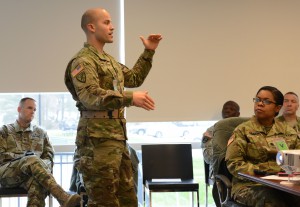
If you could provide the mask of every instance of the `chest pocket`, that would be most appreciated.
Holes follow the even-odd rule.
[[[269,147],[264,137],[259,134],[255,134],[257,135],[247,135],[247,156],[253,163],[257,163],[262,161],[262,160],[264,161],[268,159],[268,153]]]
[[[22,149],[19,149],[17,144],[16,142],[17,138],[16,140],[12,135],[8,135],[6,138],[7,151],[11,152],[18,151],[22,151]]]
[[[31,145],[34,152],[39,155],[42,153],[44,144],[44,139],[42,139],[38,137],[32,137],[31,140]]]
[[[99,82],[100,87],[107,90],[113,90],[113,84],[114,76],[116,76],[116,74],[110,63],[111,62],[101,62],[97,72],[98,72]]]

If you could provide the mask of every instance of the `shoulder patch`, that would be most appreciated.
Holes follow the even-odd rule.
[[[228,146],[233,142],[235,137],[234,134],[229,138],[227,145]]]
[[[212,133],[210,131],[206,131],[203,135],[204,136],[209,137],[207,138],[212,138]]]
[[[79,74],[84,68],[83,66],[79,64],[71,73],[71,74],[73,78]]]
[[[76,77],[76,78],[79,82],[84,83],[86,82],[86,76],[85,72],[83,72],[79,73]]]

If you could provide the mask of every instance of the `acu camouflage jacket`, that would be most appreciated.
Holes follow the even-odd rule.
[[[229,139],[226,154],[227,168],[233,176],[232,184],[233,182],[232,193],[235,194],[243,187],[247,186],[260,185],[253,182],[238,177],[238,172],[254,174],[254,168],[268,172],[278,172],[282,169],[276,164],[276,154],[278,150],[276,146],[276,142],[281,142],[283,139],[289,149],[300,149],[300,140],[295,130],[283,122],[281,122],[276,119],[271,129],[267,132],[265,128],[257,122],[255,115],[250,120],[239,125],[234,131],[232,137]]]
[[[0,165],[1,165],[14,159],[24,156],[25,152],[29,151],[34,152],[36,156],[40,157],[48,166],[52,168],[53,166],[54,149],[50,143],[47,133],[41,128],[35,125],[31,125],[23,131],[16,120],[15,123],[4,125],[0,128]]]
[[[144,50],[132,69],[130,69],[116,61],[113,57],[106,53],[100,54],[98,52],[94,47],[86,43],[85,43],[84,47],[72,58],[67,67],[65,74],[65,84],[76,102],[76,105],[80,111],[98,111],[119,110],[120,118],[118,119],[111,119],[105,118],[101,119],[97,118],[80,118],[78,130],[86,136],[96,138],[107,138],[121,140],[127,139],[126,132],[126,122],[124,118],[124,107],[128,107],[132,105],[132,101],[133,95],[132,91],[125,91],[123,87],[131,88],[140,86],[144,81],[148,74],[152,66],[152,58],[155,52],[151,50]]]

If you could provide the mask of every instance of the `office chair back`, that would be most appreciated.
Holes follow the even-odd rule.
[[[220,201],[219,205],[223,207],[243,207],[244,205],[235,202],[231,196],[231,186],[232,188],[231,182],[232,176],[228,170],[226,165],[225,158],[226,151],[227,147],[227,143],[233,132],[236,127],[240,124],[244,122],[249,120],[251,118],[239,117],[234,117],[228,118],[218,121],[214,126],[213,141],[213,171],[215,178],[216,185],[217,185],[219,201]]]
[[[183,180],[193,179],[193,169],[191,144],[161,144],[157,145],[142,145],[142,155],[143,177],[143,184],[145,184],[145,180],[156,179],[171,179],[180,178]]]
[[[193,178],[193,168],[192,149],[191,144],[158,144],[156,145],[142,145],[142,166],[143,172],[144,200],[145,205],[145,191],[147,190],[149,194],[150,207],[152,206],[151,192],[192,192],[192,203],[194,207],[194,191],[197,195],[197,206],[199,207],[199,185]],[[167,179],[162,182],[157,182],[152,179]],[[178,181],[167,180],[168,179],[182,179]]]
[[[227,147],[227,143],[232,134],[234,129],[240,124],[251,119],[248,117],[230,117],[232,118],[227,118],[219,121],[214,125],[214,129],[212,142],[213,150],[213,172],[215,176],[219,171],[219,167],[221,164],[221,162],[225,157]]]

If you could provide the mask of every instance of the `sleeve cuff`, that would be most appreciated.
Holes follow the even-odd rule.
[[[154,50],[146,49],[145,49],[142,55],[143,58],[147,60],[152,60],[153,56],[154,56],[155,52]]]
[[[133,91],[124,91],[124,106],[129,107],[127,106],[132,106],[133,104]]]

